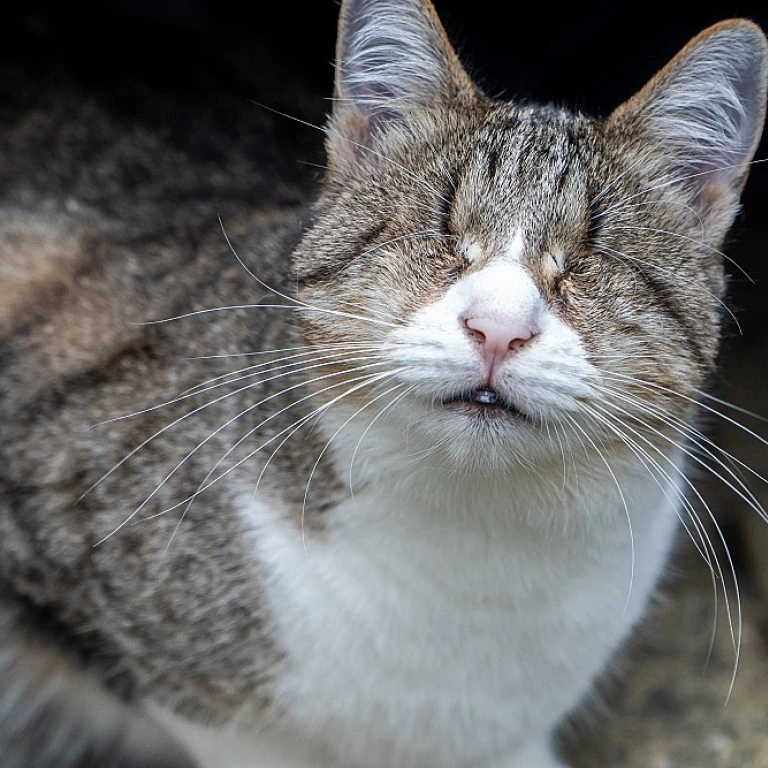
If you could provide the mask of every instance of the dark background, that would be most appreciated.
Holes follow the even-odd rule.
[[[478,75],[489,93],[521,94],[540,100],[564,101],[589,110],[606,111],[639,86],[696,33],[721,19],[742,16],[768,27],[768,5],[762,0],[716,0],[708,2],[656,2],[648,0],[562,4],[501,2],[497,0],[435,0],[435,4],[452,40],[473,74]],[[151,54],[141,34],[161,33],[168,64],[177,59],[180,48],[200,31],[219,31],[233,39],[251,38],[256,46],[260,40],[285,46],[296,59],[304,62],[314,83],[331,85],[335,29],[340,4],[335,0],[252,0],[248,3],[220,0],[177,2],[166,0],[95,0],[77,3],[26,2],[4,17],[4,28],[38,34],[41,44],[46,36],[83,34],[76,46],[104,54],[107,47],[128,55],[131,48],[136,61]]]

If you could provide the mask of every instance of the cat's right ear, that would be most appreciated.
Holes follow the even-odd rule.
[[[736,19],[716,24],[697,36],[655,77],[635,96],[617,109],[609,119],[608,126],[616,136],[639,134],[665,156],[668,178],[663,184],[673,183],[693,193],[693,204],[700,221],[708,225],[710,217],[721,234],[730,226],[739,192],[745,183],[750,164],[759,142],[765,116],[768,85],[768,42],[759,27],[752,22]]]
[[[336,167],[358,161],[379,134],[392,124],[405,121],[413,111],[458,101],[472,101],[478,93],[461,65],[429,0],[343,0],[339,25],[334,103],[328,143],[331,166]]]

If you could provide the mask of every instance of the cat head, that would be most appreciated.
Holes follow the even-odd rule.
[[[314,308],[301,313],[301,329],[308,343],[347,345],[351,391],[333,409],[362,409],[377,431],[397,423],[460,466],[496,470],[528,456],[560,454],[564,443],[587,445],[639,431],[651,441],[678,427],[698,398],[698,390],[715,363],[725,306],[722,242],[733,220],[762,128],[768,82],[768,46],[760,28],[746,20],[725,21],[701,33],[636,95],[602,120],[556,108],[498,101],[486,97],[463,70],[428,0],[344,0],[341,14],[334,109],[327,130],[329,170],[314,222],[294,256],[300,301]]]

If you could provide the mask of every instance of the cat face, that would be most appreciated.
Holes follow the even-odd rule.
[[[472,85],[446,41],[431,5],[413,0],[368,0],[347,5],[342,18],[336,108],[329,127],[330,173],[314,224],[294,256],[302,301],[324,310],[302,313],[302,329],[309,343],[356,342],[377,358],[383,375],[376,388],[353,393],[349,401],[374,413],[399,398],[383,420],[400,419],[462,466],[497,467],[542,454],[561,454],[564,444],[629,439],[638,428],[654,442],[680,426],[717,354],[725,280],[720,246],[732,220],[762,125],[766,84],[766,40],[749,22],[725,22],[700,35],[641,92],[602,122],[550,107],[531,107],[488,100]]]

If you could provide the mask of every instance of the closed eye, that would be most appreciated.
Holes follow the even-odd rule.
[[[559,249],[545,252],[543,256],[542,264],[545,276],[552,281],[557,281],[564,275],[567,265],[567,261],[566,254]]]
[[[565,270],[567,261],[566,255],[563,251],[558,250],[550,252],[550,257],[558,274],[562,274]]]

